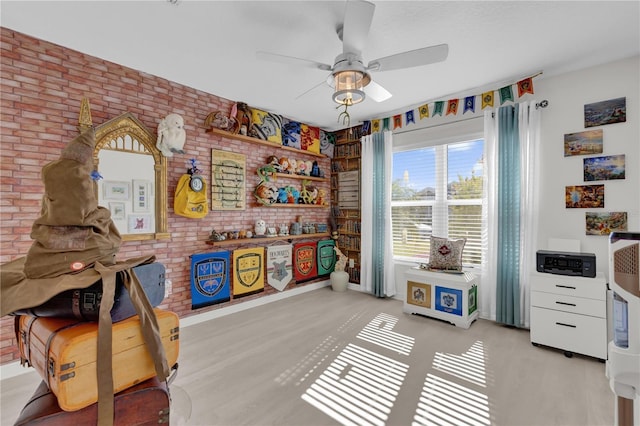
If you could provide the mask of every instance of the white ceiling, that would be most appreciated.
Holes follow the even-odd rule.
[[[0,3],[1,26],[232,100],[239,101],[329,130],[342,128],[329,86],[322,84],[301,97],[297,97],[325,80],[329,72],[255,60],[255,54],[258,50],[303,58],[332,65],[343,48],[335,30],[342,23],[345,1],[209,1],[179,0],[176,5],[164,0],[133,1],[4,1]],[[543,70],[541,78],[640,54],[640,1],[374,1],[376,8],[367,43],[362,53],[364,62],[405,51],[442,43],[449,44],[449,56],[445,62],[410,69],[373,73],[373,79],[394,95],[388,100],[379,104],[370,99],[350,108],[352,125],[363,120],[387,117],[431,101],[478,94],[483,90],[496,89]],[[211,111],[202,111],[203,118]]]

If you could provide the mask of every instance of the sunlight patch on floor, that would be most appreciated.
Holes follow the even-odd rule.
[[[436,353],[432,364],[434,369],[447,373],[480,386],[486,387],[485,361],[483,343],[477,340],[467,352],[461,355],[441,353],[439,352]]]
[[[358,335],[357,338],[361,339],[374,344],[404,355],[409,355],[415,343],[415,339],[411,337],[392,331],[399,319],[398,318],[387,314],[382,313],[377,315],[374,319],[370,321]]]
[[[487,396],[479,392],[428,373],[420,398],[412,426],[459,426],[463,425],[476,426],[490,425],[489,401]]]
[[[384,426],[406,376],[409,366],[405,364],[353,344],[349,344],[302,396],[302,399],[344,425],[371,425]]]

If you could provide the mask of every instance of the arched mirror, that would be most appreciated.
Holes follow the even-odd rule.
[[[112,219],[121,234],[124,241],[158,239],[169,238],[167,219],[167,168],[166,159],[155,145],[156,137],[130,113],[125,113],[96,127],[96,143],[93,158],[95,168],[103,178],[97,181],[98,204],[111,210]]]

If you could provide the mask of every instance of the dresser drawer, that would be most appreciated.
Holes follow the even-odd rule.
[[[557,310],[571,313],[587,315],[606,319],[606,304],[600,300],[578,297],[568,296],[561,294],[548,293],[536,291],[531,291],[531,306]]]
[[[571,277],[549,274],[536,273],[531,276],[530,291],[535,291],[587,298],[599,300],[606,300],[606,291],[607,287],[606,282],[602,277],[598,276],[594,278],[576,277]]]
[[[531,342],[553,347],[567,351],[586,355],[606,360],[607,354],[606,327],[606,319],[564,312],[532,306],[530,317],[530,330]]]

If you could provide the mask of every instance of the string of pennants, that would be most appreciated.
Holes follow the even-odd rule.
[[[493,107],[496,101],[495,92],[498,92],[500,105],[510,101],[514,102],[514,92],[513,88],[514,84],[510,84],[497,90],[486,91],[480,95],[471,95],[463,98],[451,99],[446,101],[440,100],[423,104],[417,108],[418,116],[420,120],[437,116],[457,115],[458,113],[460,104],[462,104],[462,114],[469,112],[476,113],[476,98],[480,96],[481,102],[481,110],[488,108]],[[403,113],[380,119],[368,120],[363,122],[363,134],[367,134],[389,130],[394,130],[403,127],[403,114],[405,126],[416,123],[416,110],[412,109]],[[527,94],[534,94],[533,78],[542,73],[522,79],[516,83],[518,99]]]

